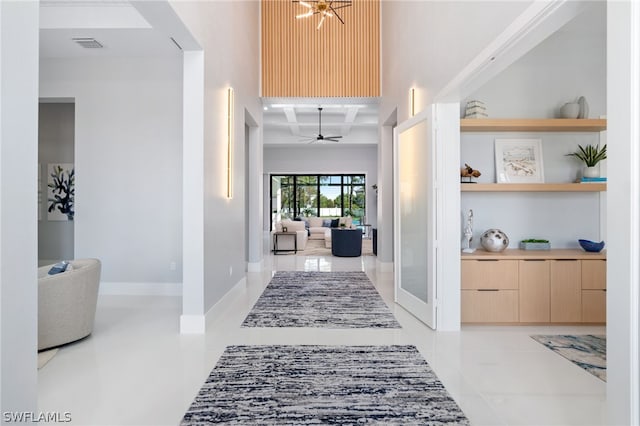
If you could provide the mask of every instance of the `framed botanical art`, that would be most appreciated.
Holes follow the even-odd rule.
[[[495,146],[496,183],[544,183],[544,175],[541,139],[495,139]]]

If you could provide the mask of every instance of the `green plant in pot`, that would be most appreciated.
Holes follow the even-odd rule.
[[[585,147],[578,145],[578,151],[565,155],[574,157],[584,162],[585,166],[583,170],[583,177],[599,177],[599,167],[596,167],[600,161],[607,158],[607,145],[605,144],[601,149],[599,145],[586,145]]]

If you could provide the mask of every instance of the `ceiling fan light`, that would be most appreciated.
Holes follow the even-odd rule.
[[[308,10],[310,11],[303,14],[296,15],[296,19],[306,18],[311,16],[313,15],[313,11],[312,10]]]

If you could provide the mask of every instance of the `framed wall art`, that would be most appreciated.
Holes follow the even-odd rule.
[[[541,139],[495,139],[495,146],[496,183],[544,183],[544,175]]]

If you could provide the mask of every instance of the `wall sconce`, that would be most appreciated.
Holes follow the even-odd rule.
[[[414,116],[415,114],[415,88],[411,88],[409,91],[409,110],[410,116]]]
[[[231,199],[233,196],[233,187],[232,183],[233,173],[232,165],[233,159],[233,134],[234,112],[234,90],[230,86],[227,90],[227,198]]]

